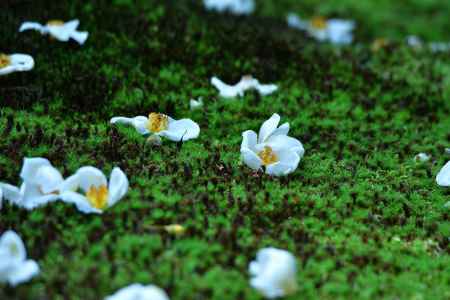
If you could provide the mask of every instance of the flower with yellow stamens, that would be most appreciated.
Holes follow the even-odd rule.
[[[149,139],[154,142],[160,141],[160,137],[164,137],[172,141],[185,141],[197,138],[200,132],[200,129],[197,123],[189,119],[176,120],[164,114],[152,112],[148,117],[142,116],[138,116],[133,118],[123,117],[113,117],[110,121],[111,124],[125,124],[132,125],[137,131],[143,135],[150,135]]]
[[[15,72],[30,71],[34,66],[34,62],[33,58],[29,55],[23,54],[14,54],[8,55],[0,52],[0,75],[6,75]]]
[[[310,23],[311,27],[317,30],[325,30],[328,26],[327,20],[324,17],[318,16],[311,18]]]
[[[243,133],[243,138],[241,146],[241,157],[243,162],[252,169],[257,170],[264,167],[267,174],[277,176],[287,175],[295,170],[304,154],[304,148],[300,141],[287,135],[289,131],[289,124],[285,123],[278,127],[280,116],[274,113],[271,118],[263,123],[261,127],[258,135],[253,130],[248,130]]]
[[[59,20],[52,20],[48,21],[46,25],[41,25],[40,23],[32,22],[24,22],[19,29],[19,33],[28,30],[35,30],[39,31],[42,35],[48,34],[52,37],[60,41],[66,42],[72,39],[79,43],[80,45],[84,44],[88,37],[88,32],[81,32],[77,30],[80,21],[76,19],[66,22]]]
[[[73,175],[65,180],[61,187],[61,193],[60,197],[62,201],[69,203],[74,203],[79,210],[85,213],[101,213],[106,209],[112,206],[124,197],[128,190],[129,185],[127,177],[120,168],[114,168],[111,173],[109,183],[108,182],[104,174],[99,169],[89,166],[81,168]]]

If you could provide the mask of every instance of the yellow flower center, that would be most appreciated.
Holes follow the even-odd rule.
[[[389,41],[385,38],[376,38],[373,42],[371,46],[372,51],[376,51],[374,52],[381,50],[383,48],[387,47],[389,45]]]
[[[149,119],[147,127],[147,129],[153,133],[157,133],[161,131],[166,130],[168,127],[169,119],[166,115],[158,113],[150,113],[149,115]]]
[[[327,25],[327,20],[323,17],[319,16],[315,16],[317,17],[314,17],[310,20],[311,26],[315,29],[319,30],[323,30],[327,28],[328,24]]]
[[[64,22],[60,20],[49,20],[47,23],[48,26],[63,26],[64,24]]]
[[[104,185],[99,186],[101,187],[97,187],[92,185],[89,189],[86,194],[86,197],[91,205],[96,208],[101,210],[105,208],[107,206],[108,194],[108,190],[106,186]]]
[[[276,154],[273,151],[271,147],[267,146],[265,146],[263,150],[258,153],[258,155],[261,160],[263,165],[266,166],[270,165],[274,163],[278,162],[278,158]]]
[[[11,61],[10,56],[6,55],[7,54],[0,53],[0,68],[4,68],[10,65],[11,63]]]

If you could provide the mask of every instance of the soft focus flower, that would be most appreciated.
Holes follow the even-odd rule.
[[[108,184],[106,177],[103,172],[96,168],[91,166],[87,166],[81,168],[73,175],[65,180],[61,188],[61,200],[68,203],[73,203],[76,205],[77,209],[84,213],[101,213],[106,209],[112,206],[124,197],[128,190],[129,184],[128,179],[121,169],[117,167],[112,170]]]
[[[141,284],[132,284],[117,291],[116,293],[105,298],[105,300],[169,300],[169,298],[165,292],[165,291],[158,287],[153,285],[149,285],[145,286]]]
[[[450,154],[450,148],[445,148],[445,152],[448,154]]]
[[[408,37],[407,35],[406,41],[408,45],[409,46],[415,48],[421,48],[423,45],[423,43],[421,39],[417,36],[413,35],[409,35]]]
[[[228,11],[236,15],[240,15],[249,14],[253,12],[255,8],[254,0],[203,0],[205,8],[209,10],[214,10],[219,12],[223,12]]]
[[[170,224],[172,225],[167,225],[163,226],[164,230],[168,233],[173,234],[179,236],[183,235],[186,231],[186,228],[183,226],[179,224]]]
[[[204,104],[202,98],[197,99],[199,100],[191,99],[190,100],[190,109],[193,110],[199,109],[203,107]]]
[[[32,70],[34,66],[34,62],[33,58],[29,55],[23,54],[13,54],[9,55],[0,53],[0,75],[6,75],[15,72],[20,72]]]
[[[25,247],[20,237],[13,231],[6,231],[0,238],[0,282],[7,282],[13,286],[30,280],[39,273],[39,268],[37,263],[33,260],[27,260]]]
[[[429,154],[424,153],[420,153],[418,154],[414,157],[415,161],[425,162],[429,160],[430,160],[431,156],[427,155]]]
[[[288,136],[289,128],[289,124],[285,123],[278,127],[280,120],[280,116],[274,113],[269,120],[265,121],[261,127],[258,136],[254,131],[250,130],[244,132],[241,147],[241,157],[244,163],[252,169],[257,170],[264,167],[267,174],[277,176],[282,176],[294,172],[305,152],[302,143],[296,139]]]
[[[51,164],[46,158],[25,158],[23,164],[20,176],[23,182],[19,189],[18,187],[4,183],[0,183],[0,186],[3,191],[3,197],[12,203],[29,210],[46,204],[50,202],[58,200],[59,196],[60,186],[63,182],[63,178],[60,172],[55,168]]]
[[[450,161],[448,161],[436,176],[436,181],[439,186],[448,187],[450,187]]]
[[[79,24],[79,20],[75,19],[67,22],[59,21],[61,20],[54,20],[48,21],[46,25],[42,25],[38,23],[34,22],[25,22],[20,26],[19,32],[22,32],[26,30],[36,30],[43,34],[50,34],[54,38],[60,41],[67,42],[71,38],[73,39],[81,45],[84,44],[88,37],[89,33],[84,31],[82,32],[76,30]]]
[[[353,21],[337,19],[326,19],[322,17],[318,16],[306,21],[302,20],[299,16],[293,13],[289,13],[287,17],[287,22],[290,27],[305,31],[311,36],[320,41],[328,41],[334,44],[349,44],[352,42],[353,38],[352,32],[355,28],[355,24]]]
[[[429,47],[432,52],[446,52],[450,51],[450,43],[448,42],[431,42],[430,44],[429,42]]]
[[[278,86],[274,84],[260,84],[258,80],[249,75],[242,77],[238,83],[234,85],[230,85],[226,84],[216,77],[211,77],[211,84],[218,89],[221,97],[228,98],[233,98],[239,96],[243,96],[245,91],[255,89],[259,94],[263,96],[271,94],[277,90]]]
[[[296,279],[297,267],[295,258],[289,251],[273,248],[265,248],[258,251],[256,260],[251,262],[249,266],[249,271],[252,277],[250,282],[251,286],[260,292],[267,298],[271,299],[286,296],[295,293],[297,290],[297,284]]]
[[[121,117],[114,117],[109,121],[113,124],[117,123],[120,124],[129,124],[135,127],[138,132],[144,135],[151,134],[157,137],[165,137],[172,141],[185,141],[199,137],[200,129],[197,123],[189,119],[175,120],[165,114],[155,113],[150,113],[148,117],[142,116],[138,116],[133,118]]]

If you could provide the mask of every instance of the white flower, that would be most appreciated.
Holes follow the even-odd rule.
[[[61,187],[61,200],[68,203],[73,203],[76,205],[77,209],[84,213],[96,213],[100,214],[106,209],[112,206],[124,197],[128,190],[129,184],[128,179],[121,169],[117,167],[113,169],[110,176],[109,185],[103,172],[96,168],[91,166],[87,166],[81,168],[73,175],[66,179]]]
[[[4,183],[0,183],[4,198],[8,200],[12,203],[29,210],[46,204],[50,202],[58,200],[59,196],[59,190],[60,186],[63,182],[63,178],[60,172],[55,168],[51,164],[46,158],[25,158],[23,164],[20,176],[23,182],[19,189],[18,187]]]
[[[254,131],[250,130],[244,132],[241,147],[241,157],[244,163],[252,169],[257,170],[264,166],[267,174],[277,176],[282,176],[294,172],[305,152],[302,143],[296,139],[288,136],[289,128],[289,124],[285,123],[278,127],[281,117],[277,114],[273,114],[271,118],[264,122],[259,131],[259,137]]]
[[[37,264],[34,260],[27,260],[25,247],[20,237],[13,231],[7,231],[0,237],[0,282],[8,282],[10,285],[15,286],[19,284],[30,280],[39,273],[39,268]]]
[[[430,160],[431,156],[427,155],[429,154],[424,153],[421,153],[417,154],[414,158],[415,161],[425,162]]]
[[[328,41],[334,44],[340,45],[345,44],[349,44],[352,42],[353,38],[352,32],[355,28],[355,24],[353,21],[337,19],[330,19],[328,20],[322,17],[315,17],[307,21],[304,21],[299,17],[295,14],[291,13],[287,17],[287,21],[289,26],[296,29],[305,30],[311,36],[320,41]]]
[[[417,36],[413,35],[408,35],[406,39],[408,46],[415,48],[421,48],[423,44],[422,40]]]
[[[113,117],[110,121],[110,123],[127,124],[134,126],[137,131],[143,135],[152,134],[157,137],[165,137],[172,141],[185,141],[197,138],[200,132],[200,129],[197,123],[189,119],[175,120],[166,115],[158,113],[150,113],[148,117],[142,116],[138,116],[133,118],[121,117]]]
[[[450,148],[445,148],[445,153],[450,154]]]
[[[436,181],[439,186],[448,187],[450,187],[450,161],[448,161],[436,176]]]
[[[190,109],[193,110],[199,109],[203,107],[204,104],[202,99],[201,96],[198,100],[192,99],[190,99]]]
[[[251,14],[255,10],[255,5],[254,0],[203,0],[206,9],[221,12],[229,11],[234,14],[237,15]]]
[[[211,84],[218,89],[221,97],[228,98],[233,98],[239,96],[243,96],[245,91],[255,89],[260,95],[265,96],[271,94],[277,90],[278,86],[274,84],[260,84],[258,80],[249,75],[242,77],[238,83],[234,85],[230,85],[226,84],[216,77],[211,77]]]
[[[169,300],[169,298],[165,292],[165,291],[158,287],[153,285],[149,285],[145,286],[141,284],[132,284],[119,290],[116,293],[105,298],[105,300]]]
[[[43,34],[50,34],[54,38],[60,41],[67,42],[71,38],[73,39],[81,45],[84,44],[88,37],[89,33],[84,31],[82,32],[76,30],[79,24],[79,20],[75,19],[67,22],[59,21],[61,20],[54,20],[48,21],[46,25],[42,25],[38,23],[34,22],[25,22],[20,26],[19,32],[22,32],[26,30],[36,30]]]
[[[436,53],[437,52],[448,52],[450,49],[450,43],[448,42],[432,42],[428,44],[431,51]]]
[[[0,75],[6,75],[15,72],[20,72],[32,70],[34,66],[34,62],[33,58],[29,55],[23,54],[13,54],[9,55],[0,53]]]
[[[251,286],[260,292],[267,298],[271,299],[286,296],[292,294],[297,291],[297,284],[296,279],[297,267],[295,258],[289,251],[273,248],[265,248],[258,251],[256,260],[251,262],[249,266],[249,271],[252,277],[250,282]]]

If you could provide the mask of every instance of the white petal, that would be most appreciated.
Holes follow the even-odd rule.
[[[72,31],[68,31],[64,26],[52,26],[47,25],[47,30],[50,35],[56,39],[60,41],[67,42],[70,38]]]
[[[278,125],[280,121],[280,117],[279,115],[275,113],[267,120],[263,123],[260,129],[258,137],[258,143],[262,143],[265,142],[268,137],[276,130]]]
[[[80,22],[79,21],[78,19],[74,19],[74,20],[69,21],[65,23],[64,23],[63,27],[68,31],[71,32],[75,31],[78,27]],[[59,25],[58,27],[60,27]]]
[[[138,116],[133,118],[121,117],[113,117],[110,121],[111,124],[128,124],[134,126],[136,130],[143,135],[151,133],[150,132],[147,128],[148,123],[149,121],[147,117],[143,116]]]
[[[242,160],[246,165],[254,170],[257,170],[261,168],[262,164],[261,160],[257,154],[251,150],[246,148],[241,148],[241,158]]]
[[[109,190],[109,196],[108,203],[109,207],[112,206],[124,197],[128,190],[129,184],[127,177],[124,173],[120,168],[117,167],[112,170],[110,177],[108,192]]]
[[[308,27],[308,22],[301,20],[301,18],[297,15],[293,13],[289,13],[287,17],[287,22],[289,27],[294,28],[301,30],[306,30]]]
[[[273,176],[284,176],[289,174],[295,171],[299,164],[300,158],[296,152],[288,150],[284,150],[277,152],[275,151],[279,159],[280,160],[276,163],[266,166],[266,173]]]
[[[199,100],[191,99],[190,100],[190,109],[193,110],[199,109],[203,107],[204,103],[203,105],[203,101],[200,97]]]
[[[81,32],[79,31],[75,31],[71,33],[70,37],[75,40],[78,44],[83,45],[87,39],[89,35],[89,33],[85,31]]]
[[[41,32],[41,33],[45,32],[44,26],[41,25],[41,24],[34,22],[24,22],[19,29],[19,32],[22,32],[26,30],[36,30]]]
[[[48,160],[44,158],[37,157],[35,158],[24,158],[23,164],[21,169],[20,176],[24,181],[33,182],[33,180],[35,180],[37,173],[41,167],[46,166],[51,166],[51,164]]]
[[[103,185],[107,187],[107,180],[105,176],[102,171],[94,167],[90,166],[85,166],[87,167],[81,167],[76,173],[76,174],[79,178],[79,188],[85,192],[87,192],[91,186],[99,187]]]
[[[0,239],[0,251],[3,257],[5,255],[9,257],[8,261],[16,263],[19,262],[23,262],[26,258],[26,252],[24,244],[22,240],[16,232],[11,230],[4,232]]]
[[[298,154],[299,157],[302,158],[304,154],[305,151],[303,146],[301,142],[298,140],[294,138],[290,137],[286,135],[273,135],[265,142],[275,151],[280,151],[283,149],[285,149],[293,151]]]
[[[49,166],[45,166],[38,169],[36,176],[32,182],[39,185],[40,189],[42,193],[47,194],[58,191],[59,185],[63,183],[63,178],[61,174],[58,170],[53,167]]]
[[[448,187],[450,187],[450,161],[448,161],[436,176],[436,181],[439,186]]]
[[[259,81],[258,83],[255,87],[258,92],[263,96],[265,96],[271,94],[277,90],[278,90],[278,86],[274,84],[259,84]]]
[[[241,145],[241,150],[244,149],[248,149],[252,151],[255,151],[255,147],[257,143],[257,135],[254,131],[250,130],[248,130],[242,133],[243,139]]]
[[[39,274],[39,267],[37,263],[33,260],[27,260],[22,263],[18,265],[14,268],[11,271],[8,275],[8,279],[9,283],[13,286],[15,286],[21,283],[26,282],[30,280],[35,276]]]
[[[420,153],[418,154],[414,157],[415,162],[416,161],[423,162],[429,161],[431,157],[428,154],[424,153]]]
[[[58,189],[60,192],[61,193],[68,191],[76,192],[80,185],[80,179],[78,175],[76,174],[73,175],[65,179],[60,185]]]
[[[271,135],[273,138],[273,136],[282,135],[287,135],[289,133],[290,127],[289,123],[286,122],[279,126]]]
[[[255,8],[255,4],[254,0],[203,0],[204,5],[206,9],[221,12],[229,11],[234,14],[239,15],[245,14],[249,14],[253,12]]]
[[[143,300],[169,300],[169,298],[165,292],[165,291],[158,287],[153,285],[149,285],[145,286],[141,284],[132,284],[119,290],[116,293],[105,298],[105,300],[138,300],[136,299]]]
[[[163,136],[173,141],[186,141],[192,139],[198,138],[200,132],[200,128],[197,123],[189,119],[182,119],[180,120],[169,120],[168,129],[157,133],[157,135]]]
[[[354,22],[350,21],[336,19],[332,19],[327,22],[328,24],[327,30],[328,32],[328,37],[332,43],[337,44],[349,44],[351,43],[353,38],[352,33],[353,28],[354,30]]]
[[[23,195],[18,187],[8,184],[4,183],[0,183],[0,187],[3,193],[3,197],[7,200],[13,203],[19,203],[21,200],[23,196]]]
[[[211,80],[211,84],[219,90],[219,94],[221,97],[228,98],[232,98],[243,95],[243,91],[239,87],[233,86],[226,84],[216,77],[212,77]]]
[[[11,65],[17,72],[28,71],[34,68],[34,60],[32,56],[24,54],[13,54],[9,56],[11,60]]]
[[[31,210],[44,205],[48,204],[49,202],[53,202],[59,199],[59,195],[55,194],[50,194],[46,195],[42,193],[41,188],[37,185],[32,184],[28,184],[24,182],[21,187],[21,192],[23,195],[22,199],[15,204],[26,209]]]
[[[78,210],[82,212],[87,214],[94,213],[101,214],[102,210],[97,209],[91,206],[89,202],[86,197],[78,193],[69,191],[66,191],[60,195],[60,197],[63,202],[75,204]]]

